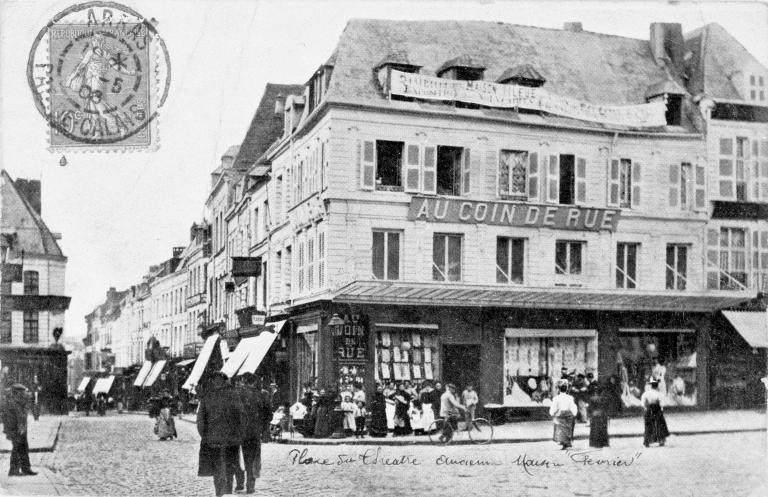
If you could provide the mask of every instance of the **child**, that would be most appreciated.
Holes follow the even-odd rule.
[[[341,406],[341,408],[344,414],[344,430],[346,436],[351,436],[354,431],[356,431],[356,424],[355,420],[357,407],[352,401],[352,396],[347,392],[345,392]]]
[[[468,384],[462,394],[462,402],[467,408],[465,413],[465,417],[467,424],[467,430],[471,429],[469,424],[475,417],[475,411],[479,400],[477,394],[474,390],[472,384]]]
[[[414,435],[423,435],[425,431],[425,427],[423,426],[422,419],[423,412],[422,411],[422,404],[420,400],[417,399],[412,402],[411,407],[409,411],[411,422],[411,427],[414,431]]]
[[[356,438],[364,438],[365,423],[367,414],[367,410],[365,408],[365,402],[361,401],[357,401],[357,409],[355,413],[356,434]]]

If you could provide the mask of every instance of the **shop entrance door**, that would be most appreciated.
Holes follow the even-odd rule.
[[[480,345],[470,345],[463,344],[459,345],[443,345],[442,378],[444,384],[451,383],[455,384],[460,394],[468,383],[472,383],[477,391],[480,387],[479,383],[480,377],[480,365],[481,349]]]

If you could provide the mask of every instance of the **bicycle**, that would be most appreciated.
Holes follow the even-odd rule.
[[[469,429],[467,429],[467,423],[462,420],[458,420],[458,427],[455,431],[445,418],[438,418],[431,424],[427,433],[431,443],[445,445],[456,439],[456,433],[468,432],[470,440],[473,444],[489,444],[493,437],[493,428],[491,424],[487,419],[481,418],[476,418],[469,422]],[[450,439],[442,437],[445,428],[450,435]]]

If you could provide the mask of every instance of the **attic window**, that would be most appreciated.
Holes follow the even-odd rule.
[[[441,78],[465,81],[472,81],[483,80],[484,72],[486,68],[475,59],[468,55],[464,55],[445,62],[436,72],[437,76]]]
[[[682,103],[683,95],[671,94],[667,96],[667,107],[665,115],[667,125],[676,126],[680,126],[682,119]]]
[[[389,88],[391,77],[391,71],[394,70],[405,73],[418,74],[422,66],[413,64],[410,60],[406,52],[401,51],[399,52],[393,52],[384,57],[373,69],[375,76],[379,83],[381,89],[385,94],[389,93]],[[390,95],[390,100],[413,101],[413,97],[407,97],[400,95]]]
[[[531,64],[525,64],[521,65],[515,66],[504,71],[501,76],[497,79],[497,83],[503,84],[516,85],[535,88],[543,86],[546,80]]]
[[[322,65],[316,72],[307,84],[309,90],[308,103],[308,113],[310,113],[319,106],[325,96],[330,78],[330,69]]]

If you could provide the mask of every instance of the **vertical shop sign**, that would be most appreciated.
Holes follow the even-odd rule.
[[[330,326],[333,339],[334,353],[335,357],[340,363],[357,362],[365,363],[367,360],[368,324],[358,315],[344,317],[344,324],[338,324]]]

